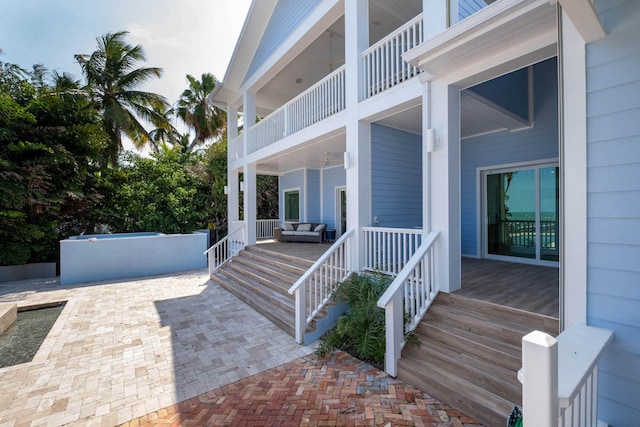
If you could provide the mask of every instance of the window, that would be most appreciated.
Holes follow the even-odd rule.
[[[286,222],[300,222],[300,194],[299,190],[292,190],[290,191],[284,191],[284,218]]]

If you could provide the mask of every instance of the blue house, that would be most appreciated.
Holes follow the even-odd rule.
[[[392,336],[402,330],[402,312],[406,311],[415,327],[426,320],[433,301],[469,288],[464,269],[472,263],[495,262],[553,273],[551,306],[544,315],[558,320],[556,333],[586,325],[615,332],[599,361],[597,415],[601,425],[628,426],[640,418],[640,104],[640,2],[632,0],[396,0],[254,0],[226,74],[210,101],[228,110],[228,198],[230,231],[240,233],[243,246],[257,243],[256,175],[279,176],[280,223],[324,223],[337,237],[326,257],[324,271],[333,271],[328,287],[354,272],[379,269],[395,277],[392,291],[378,304],[387,310],[387,372],[397,376],[403,343]],[[320,307],[303,307],[312,278],[309,272],[290,291],[296,293],[298,342],[304,342],[303,327]]]

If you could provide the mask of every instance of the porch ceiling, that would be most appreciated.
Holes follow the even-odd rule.
[[[256,94],[256,104],[259,115],[267,115],[305,90],[323,78],[331,72],[344,64],[345,60],[345,39],[344,16],[341,16],[297,55],[265,84]],[[422,0],[394,0],[393,5],[387,0],[369,0],[369,10],[370,14],[369,25],[370,32],[369,36],[370,44],[373,44],[421,13],[422,9]]]
[[[316,169],[323,169],[343,165],[343,154],[346,148],[345,134],[340,134],[324,139],[313,141],[298,148],[289,150],[285,152],[263,159],[257,165],[257,173],[267,175],[279,175],[286,172],[303,168]]]

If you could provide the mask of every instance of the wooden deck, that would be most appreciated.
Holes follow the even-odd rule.
[[[557,318],[559,317],[559,289],[558,268],[463,257],[461,261],[462,277],[462,288],[454,293],[460,296],[487,301],[502,305]],[[258,246],[263,249],[312,261],[316,261],[331,245],[330,243],[321,244],[288,242],[280,242],[272,240],[258,241]]]
[[[278,253],[297,257],[315,262],[322,254],[331,247],[332,243],[325,243],[321,244],[317,243],[282,242],[280,242],[273,240],[264,240],[256,242],[259,248],[269,250]]]
[[[463,257],[461,261],[462,277],[462,288],[454,293],[460,296],[477,299],[557,318],[559,317],[559,272],[558,268]]]

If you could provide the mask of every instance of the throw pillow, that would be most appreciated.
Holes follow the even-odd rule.
[[[323,230],[325,226],[325,224],[321,224],[316,227],[315,227],[314,231],[317,232],[319,232]]]
[[[285,231],[292,231],[294,230],[292,225],[291,223],[283,222],[282,225],[282,230]]]
[[[297,231],[310,231],[311,229],[311,224],[300,224],[297,229]]]

